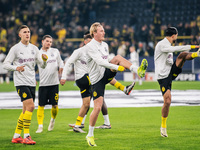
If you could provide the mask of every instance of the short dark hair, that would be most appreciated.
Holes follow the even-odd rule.
[[[30,28],[26,25],[22,25],[18,28],[17,33],[18,33],[22,30],[20,29],[28,28]]]
[[[174,27],[168,27],[165,31],[165,36],[171,36],[178,33],[178,30]]]
[[[88,39],[88,38],[92,39],[92,36],[91,36],[89,31],[85,32],[84,36],[84,40]]]
[[[49,35],[44,35],[42,39],[43,40],[45,40],[47,38],[51,38],[51,39],[53,38]]]

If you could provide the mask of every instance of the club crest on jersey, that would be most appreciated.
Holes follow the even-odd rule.
[[[104,47],[105,51],[107,52],[109,51],[105,48],[107,47]]]
[[[35,54],[34,50],[31,50],[31,54],[34,55]]]
[[[19,59],[19,62],[20,64],[24,62],[23,61],[22,59]]]
[[[51,57],[54,57],[54,55],[55,54],[51,53]]]

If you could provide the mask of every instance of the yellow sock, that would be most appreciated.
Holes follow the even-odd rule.
[[[42,125],[43,124],[44,116],[44,106],[38,106],[37,115],[37,120],[39,125]]]
[[[32,112],[28,111],[25,111],[23,119],[24,123],[24,134],[28,134],[29,132],[29,130],[31,122]]]
[[[52,107],[51,112],[51,118],[55,119],[57,115],[58,111],[58,105],[56,108]]]
[[[124,91],[125,88],[126,87],[117,81],[114,85],[116,88],[122,90],[120,91]]]
[[[83,118],[84,117],[78,116],[75,124],[76,125],[80,126],[82,122]]]
[[[24,116],[23,112],[22,112],[19,117],[18,120],[16,128],[15,133],[20,134],[21,134],[21,132],[23,128],[23,116]]]
[[[166,117],[162,117],[162,121],[161,126],[162,128],[166,128],[166,123],[167,117],[165,118]]]
[[[193,52],[191,55],[192,58],[194,58],[198,57],[198,53],[197,52]]]

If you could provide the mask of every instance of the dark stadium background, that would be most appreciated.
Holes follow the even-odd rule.
[[[134,46],[139,51],[140,59],[146,58],[149,63],[148,72],[154,72],[154,63],[153,59],[154,49],[156,42],[164,37],[164,30],[169,26],[176,26],[179,32],[179,38],[176,44],[178,45],[193,44],[199,44],[200,40],[200,2],[197,0],[178,0],[174,1],[160,0],[16,0],[0,0],[0,50],[7,54],[10,48],[19,41],[17,33],[17,29],[20,25],[25,24],[29,26],[31,31],[31,43],[41,47],[41,39],[43,35],[50,34],[54,39],[53,47],[59,48],[63,60],[69,56],[74,50],[83,44],[82,39],[83,34],[88,31],[91,24],[95,22],[101,22],[105,29],[106,35],[106,40],[110,47],[110,53],[118,54],[118,48],[125,44],[124,57],[129,58],[129,47]],[[184,65],[183,72],[188,73],[200,73],[199,59],[193,61],[189,61]]]

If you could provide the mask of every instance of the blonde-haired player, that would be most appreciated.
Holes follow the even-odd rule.
[[[132,65],[129,61],[118,55],[116,56],[111,60],[108,59],[109,51],[108,44],[104,42],[103,43],[105,34],[103,26],[99,23],[97,22],[93,24],[92,24],[90,28],[90,34],[93,38],[86,46],[87,52],[86,50],[87,55],[86,60],[87,58],[88,65],[89,75],[92,87],[93,98],[94,104],[94,108],[90,116],[89,127],[89,131],[87,136],[86,137],[89,146],[96,146],[95,142],[94,141],[94,127],[100,111],[104,100],[104,96],[105,86],[109,81],[113,79],[116,74],[116,71],[123,71],[126,69],[124,68],[131,70],[131,71],[136,70],[136,71],[140,77],[144,77],[148,64],[146,59],[144,59],[139,67]]]
[[[70,127],[73,127],[73,131],[82,133],[86,133],[81,129],[84,128],[84,124],[87,114],[88,111],[90,107],[90,101],[92,96],[91,89],[91,85],[88,73],[86,58],[86,52],[85,46],[84,46],[80,48],[75,50],[67,61],[64,68],[60,82],[62,86],[63,85],[65,84],[70,68],[71,64],[74,64],[75,76],[75,80],[77,85],[80,89],[81,95],[83,102],[83,103],[80,110],[75,124],[69,124]],[[127,95],[129,95],[133,88],[135,84],[135,82],[127,86],[125,86],[120,83],[115,79],[113,78],[109,83],[122,91]],[[102,112],[104,120],[104,124],[95,128],[104,129],[111,129],[110,121],[109,119],[107,107],[105,102],[104,101],[102,108]],[[84,36],[84,43],[85,45],[91,41],[92,39],[91,35],[87,31]]]

